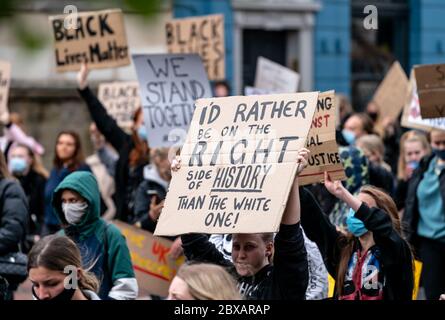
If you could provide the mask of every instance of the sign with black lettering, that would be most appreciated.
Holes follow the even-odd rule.
[[[130,252],[132,262],[135,274],[137,279],[139,291],[139,296],[156,295],[163,297],[167,297],[170,283],[185,260],[184,256],[181,256],[177,259],[173,259],[168,255],[173,242],[164,238],[154,236],[149,232],[115,219],[113,222],[119,229],[126,240],[127,245]]]
[[[150,147],[168,147],[180,143],[185,136],[193,116],[195,100],[212,96],[210,85],[200,58],[197,54],[169,55],[132,55],[140,86],[140,92],[145,124],[147,128],[148,140]]]
[[[419,103],[419,98],[417,92],[414,71],[411,71],[407,100],[404,109],[401,123],[403,127],[422,130],[426,131],[430,131],[434,128],[442,130],[445,130],[445,117],[439,118],[435,118],[423,119],[421,113],[421,109]]]
[[[299,185],[305,185],[324,181],[324,172],[327,171],[333,180],[343,180],[346,178],[344,170],[338,151],[338,146],[336,142],[335,131],[335,118],[336,114],[335,107],[335,91],[327,91],[319,94],[318,99],[317,106],[306,142],[306,146],[310,151],[308,162],[308,167],[299,175]]]
[[[0,119],[4,120],[8,118],[9,114],[8,107],[8,98],[10,85],[11,75],[11,65],[9,62],[5,61],[0,61]]]
[[[273,232],[277,231],[297,169],[296,161],[298,150],[304,147],[317,104],[318,92],[282,94],[255,96],[238,96],[197,100],[195,113],[184,145],[181,151],[182,168],[174,174],[165,203],[154,235],[174,235],[192,232],[209,233],[244,233]]]
[[[421,114],[423,119],[432,118],[440,118],[445,117],[445,64],[433,64],[431,65],[422,65],[414,67],[414,72],[416,81],[417,91],[419,99]]]
[[[225,80],[225,54],[224,31],[224,16],[220,14],[212,15],[172,20],[166,23],[166,36],[168,53],[195,53],[200,55],[210,80]]]
[[[76,71],[79,70],[82,63],[86,62],[90,69],[105,68],[122,66],[130,64],[129,51],[124,26],[123,16],[120,9],[111,9],[100,11],[77,13],[77,26],[69,26],[65,27],[65,20],[72,18],[68,15],[49,16],[49,19],[52,29],[55,42],[55,48],[56,72]]]
[[[379,109],[379,116],[378,121],[381,121],[387,117],[388,117],[394,120],[397,119],[404,106],[405,102],[408,85],[408,79],[399,62],[395,60],[385,77],[377,89],[373,99]]]
[[[257,60],[256,72],[255,77],[255,83],[254,87],[260,89],[269,90],[270,92],[281,93],[290,93],[297,92],[298,90],[299,81],[300,77],[298,73],[288,68],[281,65],[270,60],[260,56]]]
[[[100,83],[98,90],[98,98],[107,110],[108,114],[112,116],[120,127],[129,133],[133,125],[133,116],[135,111],[141,106],[140,99],[138,82],[135,81],[131,82],[120,82]]]

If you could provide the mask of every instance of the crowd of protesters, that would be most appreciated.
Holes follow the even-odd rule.
[[[422,262],[420,285],[426,299],[438,300],[445,291],[445,131],[435,130],[424,132],[402,128],[399,119],[381,119],[375,104],[371,101],[363,113],[355,113],[345,97],[339,96],[340,119],[335,133],[347,179],[334,182],[326,172],[323,184],[298,187],[298,175],[307,165],[309,151],[301,148],[297,158],[298,168],[281,221],[278,233],[221,235],[185,234],[170,238],[174,244],[169,254],[175,258],[184,254],[187,260],[171,283],[167,299],[237,299],[260,300],[270,299],[299,300],[328,298],[328,274],[335,280],[334,299],[351,300],[413,300],[415,259]],[[22,119],[14,114],[6,121],[1,139],[0,170],[0,257],[19,252],[28,253],[27,270],[34,299],[74,300],[133,299],[138,298],[138,287],[128,247],[122,233],[109,221],[117,219],[153,233],[162,210],[172,175],[181,168],[180,155],[170,164],[167,149],[150,148],[141,108],[134,113],[131,133],[127,133],[117,125],[88,85],[88,69],[84,64],[77,75],[78,91],[92,119],[90,131],[95,154],[85,159],[79,132],[62,130],[56,138],[53,166],[49,172],[43,166],[40,158],[45,151],[42,146],[25,132]],[[0,297],[13,300],[14,292],[22,280],[0,277]],[[223,81],[214,84],[214,96],[230,96],[230,87]],[[67,265],[72,267],[79,286],[66,288],[65,281]]]

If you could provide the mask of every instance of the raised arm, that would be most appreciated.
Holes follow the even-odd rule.
[[[298,176],[307,165],[309,150],[303,148],[299,152],[297,158],[298,165],[297,170],[282,219],[280,229],[275,239],[274,244],[275,250],[273,264],[274,264],[273,279],[270,298],[273,299],[298,300],[304,300],[309,278],[308,273],[308,267],[307,254],[304,243],[304,239],[300,225],[300,202],[298,180]]]
[[[78,89],[81,96],[86,103],[91,116],[96,125],[99,130],[118,152],[132,138],[127,134],[118,126],[116,122],[107,112],[103,105],[88,87],[88,75],[89,71],[86,64],[83,64],[77,75]]]

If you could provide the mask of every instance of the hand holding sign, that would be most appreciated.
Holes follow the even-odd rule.
[[[299,150],[297,158],[297,165],[298,163],[296,175],[298,176],[308,165],[308,160],[310,152],[308,149],[304,148],[303,148]]]

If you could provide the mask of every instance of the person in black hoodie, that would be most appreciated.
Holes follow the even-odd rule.
[[[305,204],[305,208],[302,212],[302,225],[308,237],[317,244],[324,258],[328,271],[336,281],[335,298],[343,300],[411,300],[413,289],[413,266],[411,250],[407,242],[402,238],[400,222],[394,201],[384,191],[372,186],[363,186],[356,198],[338,181],[333,182],[325,172],[325,186],[335,196],[346,203],[351,208],[347,218],[348,234],[340,233],[324,214],[313,196],[307,190],[302,189],[301,201]]]
[[[119,127],[114,119],[109,115],[102,104],[88,87],[87,78],[89,72],[86,64],[83,64],[77,76],[78,90],[81,96],[86,103],[91,116],[96,125],[99,130],[111,144],[119,154],[119,158],[116,164],[114,179],[116,188],[114,196],[116,207],[116,218],[126,222],[133,220],[133,214],[136,191],[138,186],[143,178],[143,168],[148,162],[148,154],[147,135],[143,120],[142,109],[139,108],[134,115],[134,123],[131,135],[126,133]]]
[[[185,234],[181,236],[184,252],[188,260],[214,263],[226,267],[230,273],[236,277],[240,294],[249,300],[304,300],[308,282],[308,264],[303,235],[300,226],[300,204],[298,180],[298,176],[307,165],[308,150],[303,148],[299,152],[297,159],[298,165],[296,174],[282,218],[279,231],[274,240],[273,233],[249,234],[233,234],[232,255],[233,263],[225,259],[223,255],[208,239],[205,234]],[[174,160],[172,166],[173,170],[177,169],[180,165]]]

